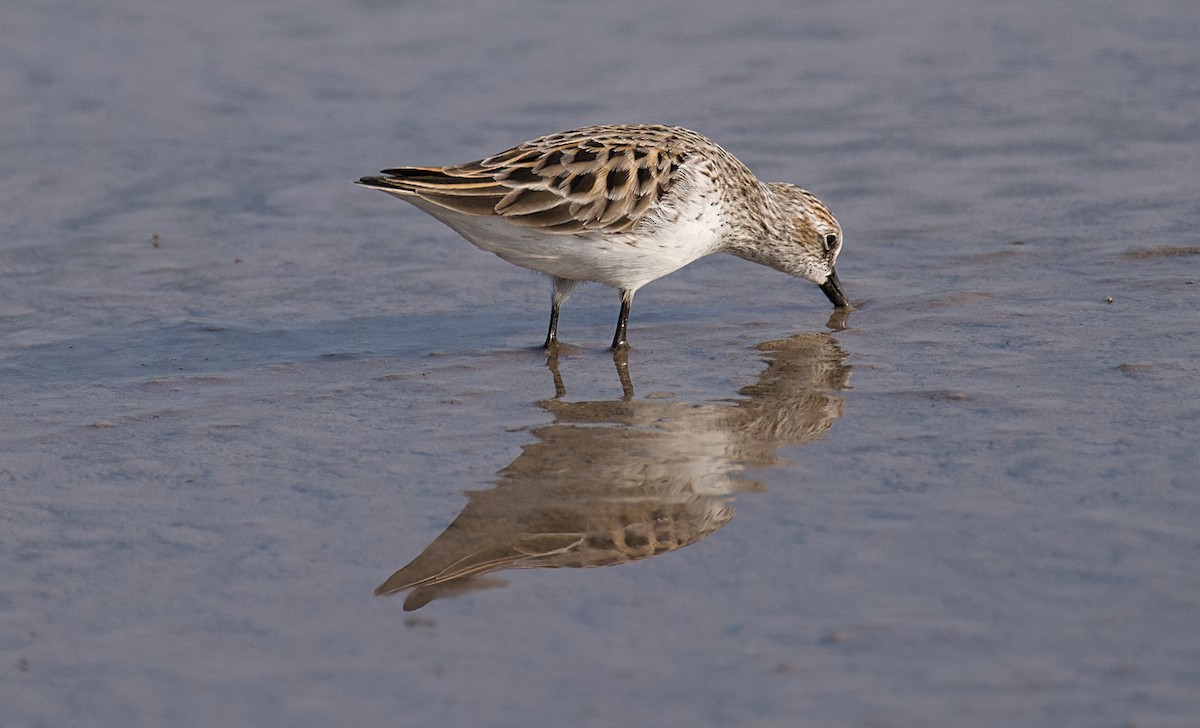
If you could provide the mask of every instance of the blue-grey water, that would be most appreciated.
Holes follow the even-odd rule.
[[[1009,726],[1192,727],[1200,718],[1200,5],[1188,0],[1053,3],[850,0],[839,2],[292,1],[17,0],[0,9],[0,722],[2,726]],[[801,183],[826,201],[846,229],[838,273],[858,309],[838,322],[815,286],[732,258],[705,259],[640,291],[634,306],[627,363],[605,352],[618,307],[614,291],[584,288],[565,307],[559,335],[573,346],[551,367],[539,350],[550,302],[548,282],[476,249],[416,209],[350,182],[387,166],[468,161],[545,132],[610,121],[679,123],[714,137],[765,179]],[[393,596],[372,593],[413,561]],[[446,583],[405,588],[412,574]]]

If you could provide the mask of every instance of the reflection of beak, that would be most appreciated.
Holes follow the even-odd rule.
[[[821,289],[833,304],[835,308],[844,309],[850,308],[851,306],[843,290],[839,281],[835,270],[831,268],[831,272],[825,283],[819,285]]]

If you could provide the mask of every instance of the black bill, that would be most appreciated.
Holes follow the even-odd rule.
[[[850,303],[846,296],[838,278],[835,270],[831,270],[831,272],[825,283],[820,285],[821,289],[836,308],[850,308]]]

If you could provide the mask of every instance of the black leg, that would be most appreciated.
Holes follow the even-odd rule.
[[[548,333],[543,348],[549,350],[556,346],[557,342],[557,334],[556,330],[558,321],[560,304],[556,297],[552,301],[552,307],[550,317]]]
[[[612,350],[628,348],[627,331],[630,309],[634,291],[626,289],[621,289],[621,307],[616,330],[612,344]]]
[[[560,307],[567,298],[575,284],[575,281],[555,277],[554,282],[554,289],[552,295],[552,306],[547,337],[543,348],[549,350],[558,344],[557,329]]]

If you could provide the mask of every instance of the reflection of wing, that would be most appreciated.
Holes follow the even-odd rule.
[[[661,554],[697,542],[724,526],[734,514],[727,495],[758,485],[738,476],[745,469],[775,464],[777,447],[821,438],[842,411],[842,400],[833,392],[848,386],[849,368],[843,364],[845,355],[829,335],[802,335],[761,345],[769,364],[756,383],[741,390],[742,400],[699,404],[655,399],[606,402],[566,402],[558,398],[540,403],[556,417],[554,422],[533,432],[537,440],[524,448],[520,456],[502,471],[496,488],[469,493],[466,508],[420,555],[377,588],[377,595],[413,589],[403,608],[416,609],[445,594],[466,588],[478,575],[510,568],[577,568],[617,564]]]
[[[402,196],[417,197],[434,206],[473,216],[497,216],[513,224],[552,233],[576,233],[588,231],[625,232],[635,227],[671,186],[684,158],[676,137],[695,133],[669,127],[637,126],[606,128],[588,128],[542,137],[479,161],[444,167],[411,167],[383,170],[383,177],[364,177],[359,184]]]
[[[621,492],[622,488],[580,488],[557,492],[553,484],[527,488],[509,483],[489,491],[469,493],[469,503],[450,526],[412,562],[394,574],[375,591],[379,594],[437,586],[489,572],[512,568],[578,568],[611,565],[646,558],[689,545],[721,527],[732,517],[733,508],[718,498],[697,496],[675,503]]]

